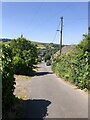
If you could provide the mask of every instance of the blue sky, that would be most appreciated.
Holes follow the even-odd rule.
[[[76,44],[80,42],[83,34],[87,33],[88,29],[88,2],[3,2],[2,5],[2,36],[0,37],[7,38],[16,38],[20,36],[22,34],[28,39],[33,41],[44,42],[50,42],[59,43],[59,40],[60,34],[58,31],[56,36],[54,40],[55,33],[57,29],[58,25],[60,21],[60,17],[63,16],[64,20],[63,33],[63,44]]]

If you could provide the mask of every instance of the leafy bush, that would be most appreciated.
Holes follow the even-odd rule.
[[[90,40],[90,36],[88,35],[84,35],[84,39],[79,43],[81,44],[76,45],[75,49],[72,51],[68,53],[64,54],[63,54],[60,56],[59,57],[53,65],[52,68],[55,73],[56,71],[56,74],[65,79],[66,80],[67,80],[73,83],[79,87],[79,88],[83,89],[87,88],[86,89],[90,90],[90,64],[89,59],[88,59],[90,55],[90,50],[88,44]]]
[[[15,74],[31,74],[29,73],[33,72],[34,65],[37,63],[37,51],[36,46],[32,44],[29,40],[26,40],[26,38],[21,37],[13,40],[9,43],[12,50],[13,60],[13,62]]]
[[[0,43],[0,47],[2,44],[2,47],[0,49],[1,56],[0,61],[0,73],[2,76],[2,107],[3,119],[9,118],[8,117],[7,111],[9,111],[14,103],[15,97],[13,94],[15,87],[14,88],[15,82],[14,75],[15,73],[20,74],[24,74],[28,73],[27,74],[33,71],[34,66],[37,62],[37,51],[36,46],[35,46],[29,41],[22,37],[21,38],[15,39],[9,42],[5,43]]]
[[[38,57],[38,59],[37,60],[39,64],[42,60],[42,57]]]
[[[1,52],[2,66],[0,62],[0,69],[2,76],[2,110],[3,116],[4,118],[7,112],[6,111],[10,110],[11,107],[14,103],[14,94],[13,96],[14,89],[15,79],[14,78],[14,74],[12,60],[12,52],[9,45],[7,44],[2,44],[2,52]]]

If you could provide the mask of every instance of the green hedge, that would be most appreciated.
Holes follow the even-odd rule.
[[[13,60],[14,70],[15,74],[26,74],[24,75],[28,74],[28,75],[32,73],[33,71],[34,66],[37,62],[37,50],[35,45],[33,44],[28,40],[26,38],[20,37],[21,38],[14,39],[9,43],[12,51]]]
[[[2,66],[0,63],[0,69],[2,76],[2,111],[3,115],[1,116],[6,117],[7,113],[6,115],[7,111],[9,111],[11,107],[14,103],[14,94],[13,96],[15,82],[14,75],[13,67],[12,60],[12,52],[9,45],[7,44],[2,44],[2,52],[1,52]]]
[[[13,94],[15,87],[14,88],[15,82],[14,74],[16,73],[19,74],[28,74],[32,72],[35,64],[37,63],[37,51],[36,46],[33,45],[30,41],[25,39],[26,38],[20,37],[22,38],[18,38],[13,40],[9,42],[4,43],[0,43],[0,52],[1,54],[0,59],[1,57],[0,62],[0,73],[2,76],[2,113],[3,119],[7,119],[8,117],[8,111],[11,110],[11,109],[14,104],[15,96]]]
[[[88,44],[90,40],[90,36],[86,35],[84,35],[84,37],[82,41],[81,40],[80,44],[76,45],[75,49],[72,50],[72,51],[65,54],[63,54],[57,58],[56,63],[55,61],[52,67],[52,70],[59,76],[65,79],[66,80],[70,81],[70,82],[75,84],[77,86],[82,89],[86,89],[85,88],[89,90],[90,90],[90,68],[89,70],[90,66],[89,62],[90,50]]]

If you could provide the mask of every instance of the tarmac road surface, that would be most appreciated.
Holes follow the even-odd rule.
[[[29,118],[64,118],[88,118],[88,96],[85,92],[66,82],[60,78],[59,78],[54,74],[52,73],[51,68],[50,66],[46,66],[44,62],[42,62],[42,63],[38,65],[39,69],[39,70],[36,75],[32,78],[30,84],[28,88],[28,91],[30,95],[30,100],[27,100],[26,104],[25,105],[27,106],[26,113],[26,117]]]

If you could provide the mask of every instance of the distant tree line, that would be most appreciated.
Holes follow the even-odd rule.
[[[3,41],[1,42],[6,42],[11,41],[11,39],[3,38],[1,40],[0,38],[0,42]]]

